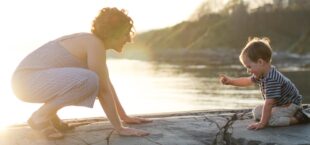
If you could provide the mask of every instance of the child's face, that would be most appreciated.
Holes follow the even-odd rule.
[[[264,69],[263,66],[264,66],[260,61],[254,62],[250,60],[247,56],[248,55],[244,55],[242,58],[242,63],[247,70],[247,72],[251,74],[252,75],[253,75],[257,78],[258,78],[262,77],[264,73]]]

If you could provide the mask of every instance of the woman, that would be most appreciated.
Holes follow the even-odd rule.
[[[132,128],[124,127],[121,122],[121,120],[127,123],[142,123],[151,122],[151,120],[135,117],[129,117],[125,112],[119,100],[109,77],[106,61],[106,50],[111,49],[121,52],[125,43],[130,42],[132,37],[133,21],[124,11],[116,8],[103,8],[93,22],[91,33],[77,33],[61,37],[45,44],[34,51],[24,58],[15,71],[12,78],[12,86],[15,93],[18,98],[24,101],[34,103],[45,103],[39,109],[32,114],[27,123],[33,128],[40,131],[49,139],[58,139],[64,137],[63,131],[70,129],[68,125],[61,121],[57,115],[57,111],[66,106],[72,105],[81,106],[92,107],[97,96],[102,107],[111,123],[120,135],[131,136],[141,136],[148,135],[148,132]]]

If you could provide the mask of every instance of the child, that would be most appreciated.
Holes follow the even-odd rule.
[[[243,66],[247,68],[247,72],[251,74],[251,77],[246,77],[234,78],[223,75],[220,76],[220,80],[222,84],[228,85],[239,86],[249,86],[253,84],[258,84],[260,88],[263,97],[265,101],[263,105],[260,105],[254,108],[252,112],[255,120],[260,122],[250,124],[247,129],[252,129],[256,130],[264,128],[267,126],[286,126],[294,124],[303,122],[305,119],[303,115],[294,116],[296,112],[300,109],[302,98],[294,84],[287,78],[276,69],[271,63],[272,50],[269,44],[269,38],[254,38],[249,40],[249,41],[243,49],[239,57],[240,60]]]

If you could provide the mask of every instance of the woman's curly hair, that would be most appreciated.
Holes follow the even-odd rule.
[[[111,39],[118,38],[123,35],[127,33],[131,33],[133,28],[133,20],[127,15],[125,10],[122,9],[120,10],[116,8],[103,8],[100,12],[99,14],[93,21],[91,32],[98,37],[103,41],[105,41]]]

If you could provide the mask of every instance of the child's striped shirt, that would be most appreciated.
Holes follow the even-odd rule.
[[[280,106],[285,105],[291,103],[293,103],[297,105],[300,105],[302,101],[302,96],[300,95],[298,90],[292,82],[275,68],[273,65],[265,77],[258,79],[253,75],[251,79],[252,79],[252,81],[258,84],[261,90],[262,96],[265,99],[273,99],[277,100],[275,106]]]

